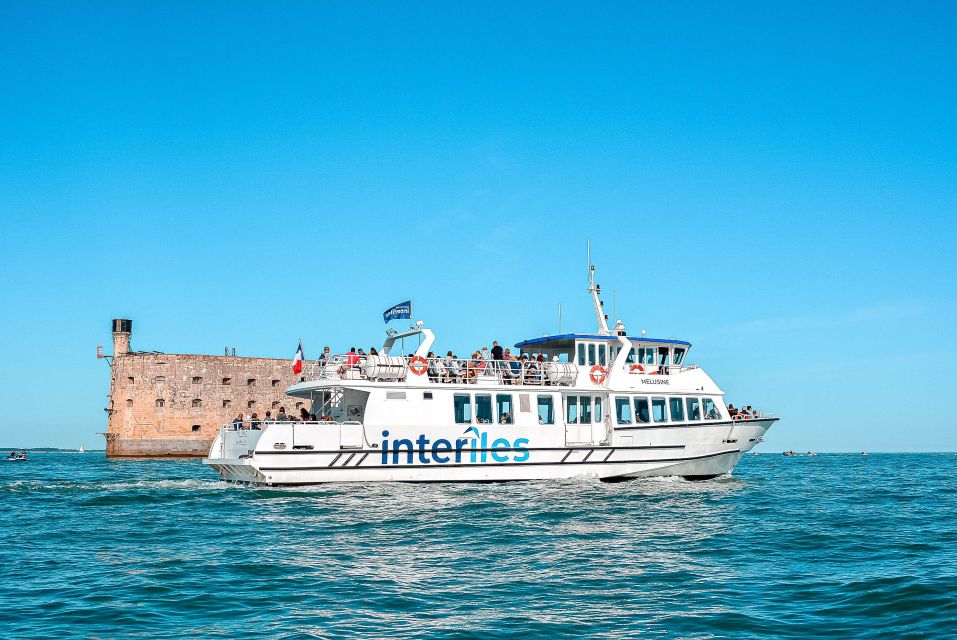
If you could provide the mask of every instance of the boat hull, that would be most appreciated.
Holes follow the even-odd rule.
[[[528,447],[519,455],[514,455],[515,449],[464,449],[458,459],[451,455],[442,456],[445,462],[436,464],[425,449],[397,452],[375,447],[335,448],[324,450],[267,450],[256,446],[244,455],[214,455],[234,453],[239,449],[228,449],[218,438],[204,462],[218,471],[222,479],[230,482],[273,486],[319,484],[333,482],[491,482],[563,479],[589,475],[610,482],[650,476],[678,476],[694,479],[705,479],[729,473],[746,451],[750,450],[776,419],[772,418],[734,425],[736,438],[719,437],[724,431],[689,428],[682,434],[673,432],[660,436],[660,444],[649,437],[650,444],[641,446],[583,445]]]

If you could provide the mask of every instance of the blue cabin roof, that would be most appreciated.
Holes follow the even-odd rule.
[[[572,339],[589,340],[600,340],[617,341],[618,336],[612,335],[570,334],[562,334],[560,335],[548,336],[526,340],[515,344],[516,349],[531,345],[543,344],[553,341]],[[636,342],[676,345],[691,347],[691,343],[685,341],[670,339],[658,339],[642,337],[628,336],[628,340]]]

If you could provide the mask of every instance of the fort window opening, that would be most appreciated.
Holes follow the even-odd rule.
[[[251,379],[247,379],[247,386],[256,386],[256,379],[252,378]]]
[[[231,400],[225,399],[222,402],[223,409],[224,408],[229,408],[231,405]]]
[[[296,402],[295,404],[295,408],[298,409],[302,408],[303,406],[303,402]]]
[[[156,376],[154,379],[154,383],[159,384],[165,383],[165,376]]]
[[[128,399],[127,398],[126,405],[128,408],[132,408],[133,404],[133,400],[132,399]]]
[[[134,384],[134,377],[131,376],[127,378],[129,384]]]
[[[165,400],[163,399],[156,399],[155,402],[155,406],[158,408],[163,408],[165,405]]]
[[[227,385],[231,385],[231,378],[226,377],[222,379],[222,385],[229,386]]]
[[[273,401],[271,405],[272,410],[273,409],[277,409],[280,405],[279,401]]]
[[[192,408],[201,408],[202,404],[202,400],[200,399],[193,399],[191,404]]]
[[[273,379],[271,382],[271,386],[275,388],[280,386],[280,380],[276,379]]]
[[[201,384],[203,379],[199,376],[196,376],[192,377],[192,384]]]
[[[192,432],[197,432],[201,430],[201,425],[199,425],[194,424],[191,428]]]
[[[247,403],[247,408],[252,408],[255,406],[256,402],[255,400],[249,400]]]

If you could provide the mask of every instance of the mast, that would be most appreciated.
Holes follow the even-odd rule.
[[[607,322],[608,318],[603,309],[603,303],[600,299],[601,286],[595,283],[595,268],[590,259],[590,238],[587,244],[588,278],[589,286],[588,290],[592,298],[598,326],[598,335],[611,335]]]

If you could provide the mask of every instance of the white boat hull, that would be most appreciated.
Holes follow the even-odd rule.
[[[744,453],[753,447],[777,418],[666,428],[649,427],[642,430],[639,445],[632,429],[628,445],[543,443],[539,447],[533,442],[521,448],[476,446],[472,440],[458,452],[440,448],[437,462],[434,447],[398,451],[380,446],[362,446],[358,447],[324,446],[342,440],[341,425],[303,425],[293,426],[282,424],[268,425],[265,431],[221,431],[204,462],[217,470],[225,481],[271,486],[317,484],[331,482],[490,482],[572,478],[578,476],[595,476],[609,482],[649,476],[679,476],[695,479],[707,479],[730,472]],[[308,445],[286,443],[312,442]]]

